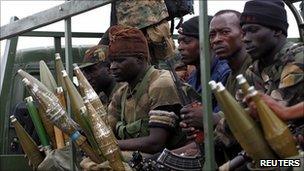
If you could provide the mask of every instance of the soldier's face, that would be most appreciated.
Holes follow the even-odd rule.
[[[97,93],[108,87],[113,82],[113,78],[112,77],[108,66],[104,66],[100,64],[95,64],[95,65],[88,67],[83,70],[85,72],[83,72],[85,76],[93,88]]]
[[[139,73],[141,65],[140,59],[139,59],[135,57],[113,57],[115,58],[110,58],[111,64],[110,68],[112,75],[117,82],[127,82],[131,81],[136,78]]]
[[[240,26],[239,25],[239,20],[235,14],[231,13],[224,13],[213,18],[210,24],[209,34],[210,44],[211,48],[216,55],[220,58],[226,58],[231,56],[237,52],[241,49],[243,45],[242,38],[242,31]]]
[[[260,59],[264,57],[266,57],[272,54],[277,42],[276,43],[276,38],[275,33],[276,31],[264,26],[256,24],[244,24],[242,27],[243,33],[244,31],[243,41],[245,44],[247,53],[250,54],[253,60]]]
[[[183,35],[179,35],[178,39],[178,43],[179,43],[178,49],[180,52],[182,58],[180,59],[187,65],[197,65],[199,61],[199,40],[193,37]]]

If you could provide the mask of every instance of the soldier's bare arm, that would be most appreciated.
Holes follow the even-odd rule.
[[[118,142],[119,147],[124,151],[124,150],[129,151],[136,151],[138,150],[142,152],[147,153],[153,154],[158,152],[162,150],[165,146],[165,144],[169,136],[169,131],[166,130],[161,128],[150,128],[150,135],[145,137],[133,138],[132,139],[120,140]]]

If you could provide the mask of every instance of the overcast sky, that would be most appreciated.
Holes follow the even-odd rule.
[[[65,2],[63,1],[25,1],[16,1],[0,0],[1,14],[1,26],[8,24],[11,16],[16,16],[20,19],[25,17],[50,8],[58,5]],[[110,5],[107,5],[73,17],[72,18],[72,31],[79,32],[104,32],[108,28],[110,20]],[[208,13],[212,15],[216,12],[223,9],[233,9],[242,12],[244,4],[247,0],[229,1],[212,0],[208,2]],[[19,37],[17,49],[22,49],[36,47],[40,47],[53,46],[53,38],[23,37]],[[296,24],[295,20],[288,8],[288,19],[290,26],[288,32],[289,37],[299,37],[299,35]],[[98,43],[98,39],[90,38],[85,39],[83,38],[72,38],[72,45],[93,45]],[[64,22],[62,21],[38,29],[36,30],[43,31],[64,31]],[[198,4],[199,4],[197,0],[195,0],[195,14],[184,17],[184,21],[196,15],[198,15],[199,11]],[[3,55],[5,47],[5,41],[1,41],[1,56]],[[64,38],[62,41],[62,45],[64,45]],[[299,8],[299,4],[295,7]]]

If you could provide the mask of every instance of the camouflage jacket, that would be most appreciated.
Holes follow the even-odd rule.
[[[99,97],[101,101],[106,108],[108,108],[108,104],[109,105],[114,94],[118,89],[126,84],[127,83],[121,82],[123,83],[119,83],[115,82],[115,84],[109,96],[108,96],[102,91],[103,92],[99,93]]]
[[[132,26],[141,29],[158,23],[169,16],[164,0],[117,0],[115,6],[116,4],[116,10],[117,24]]]
[[[236,93],[239,88],[238,83],[236,77],[237,75],[241,74],[245,74],[246,71],[249,66],[251,65],[252,61],[250,55],[247,54],[245,59],[240,69],[239,67],[239,70],[235,71],[231,71],[227,79],[227,81],[225,85],[226,89],[233,95],[231,96],[236,96]]]
[[[295,44],[288,41],[279,52],[275,55],[274,62],[270,65],[262,69],[262,71],[259,71],[259,61],[254,61],[252,65],[247,69],[246,74],[247,81],[252,85],[254,85],[256,89],[262,91],[275,99],[279,101],[285,102],[288,106],[293,105],[304,100],[304,44]]]
[[[145,74],[144,78],[138,83],[132,91],[129,88],[128,84],[121,87],[115,92],[108,108],[109,118],[112,122],[116,120],[115,128],[115,132],[119,139],[127,139],[148,136],[149,134],[149,128],[154,127],[159,127],[172,132],[172,136],[167,144],[168,144],[169,148],[180,141],[183,137],[180,136],[180,130],[178,128],[177,114],[158,108],[160,107],[176,105],[180,104],[177,92],[172,79],[168,71],[154,69],[152,66]],[[112,127],[113,123],[111,123]]]

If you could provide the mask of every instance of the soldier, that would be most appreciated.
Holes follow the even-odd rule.
[[[245,52],[245,47],[242,41],[242,31],[240,25],[239,26],[240,20],[240,13],[236,11],[232,10],[224,10],[216,13],[211,21],[210,26],[210,38],[211,48],[216,56],[221,59],[226,59],[230,68],[231,68],[231,72],[227,79],[226,86],[229,92],[235,95],[238,88],[237,83],[235,77],[239,74],[244,73],[251,63],[251,59],[249,55]],[[198,125],[202,125],[202,114],[201,110],[197,112],[193,112],[192,116],[188,114],[188,120],[183,120],[187,122],[195,121],[197,123],[193,123],[189,125],[194,125],[192,129]],[[214,119],[215,121],[219,121],[219,119]]]
[[[192,87],[200,94],[202,90],[200,79],[200,64],[199,57],[200,59],[199,38],[199,33],[198,16],[196,16],[183,23],[181,27],[178,32],[179,32],[178,42],[179,44],[178,49],[180,52],[183,63],[187,65],[194,65],[196,69],[192,72],[188,78],[187,83]],[[222,82],[224,84],[228,75],[230,71],[228,64],[227,66],[227,61],[223,60],[219,60],[218,58],[212,58],[211,62],[211,79]],[[213,110],[218,111],[216,100],[213,97]],[[184,109],[182,113],[188,114],[188,109]],[[210,21],[212,17],[209,17],[209,21]],[[202,124],[201,127],[202,129]]]
[[[242,31],[240,25],[240,19],[241,13],[237,11],[231,10],[223,10],[216,13],[211,21],[210,26],[209,36],[211,48],[214,51],[215,55],[221,59],[226,59],[231,70],[226,82],[225,86],[232,95],[236,95],[238,89],[238,85],[235,77],[240,74],[244,74],[247,69],[251,63],[251,58],[247,53],[243,42],[242,41]],[[215,145],[217,146],[216,151],[218,155],[216,155],[217,163],[221,164],[228,159],[223,156],[221,154],[221,150],[223,155],[225,151],[226,156],[230,159],[234,158],[241,150],[241,148],[229,130],[224,118],[222,118],[218,123],[215,130]]]
[[[284,105],[279,102],[275,100],[270,96],[265,94],[259,93],[259,95],[264,102],[268,105],[279,118],[285,121],[296,119],[304,117],[304,101],[298,103],[294,105],[289,107]],[[246,98],[246,102],[247,100],[251,111],[255,111],[253,112],[250,113],[252,114],[256,113],[256,106],[254,102],[250,101],[250,97],[248,95]],[[257,115],[254,115],[254,117],[257,117]]]
[[[119,89],[113,96],[108,111],[112,121],[112,127],[118,138],[118,144],[121,150],[126,150],[133,151],[138,150],[145,153],[153,154],[159,152],[165,147],[173,149],[182,138],[179,133],[176,127],[177,115],[181,106],[173,81],[168,71],[162,70],[158,70],[148,64],[149,55],[147,41],[141,31],[135,28],[119,25],[111,27],[109,33],[110,38],[109,57],[111,64],[110,68],[113,75],[117,82],[127,82],[127,84]]]
[[[287,122],[289,121],[300,120],[304,118],[304,101],[298,103],[294,105],[288,107],[278,101],[275,100],[270,96],[259,92],[258,94],[261,98],[277,116],[282,120]],[[293,130],[292,130],[295,137],[301,149],[304,149],[304,136],[303,131],[304,133],[304,127],[303,123],[299,126]],[[256,105],[253,101],[252,102],[249,95],[245,97],[245,101],[247,102],[251,112],[250,113],[252,117],[257,118],[258,118],[258,115]]]
[[[194,65],[196,68],[188,78],[188,82],[200,95],[202,88],[200,82],[200,64],[199,57],[200,53],[199,48],[199,32],[198,17],[194,17],[183,23],[181,29],[179,29],[179,36],[178,40],[179,44],[178,49],[182,57],[183,62],[188,65]],[[202,116],[202,105],[197,106],[187,105],[182,108],[181,111],[182,122],[180,122],[180,126],[187,133],[189,141],[195,139],[197,130],[203,130]],[[221,82],[225,84],[226,79],[229,74],[230,70],[226,60],[221,60],[217,57],[213,57],[211,67],[211,79]],[[175,153],[187,155],[191,155],[196,154],[198,150],[197,147],[202,147],[202,145],[198,146],[194,143],[191,143],[186,146],[179,149],[174,150]],[[213,111],[217,112],[218,109],[215,98],[213,96]],[[214,114],[214,124],[218,121],[220,117]],[[209,17],[209,21],[212,19]]]
[[[287,31],[288,25],[285,7],[283,1],[259,1],[255,0],[246,2],[241,18],[241,25],[244,32],[243,40],[246,46],[246,50],[251,56],[253,60],[253,63],[246,72],[246,76],[249,83],[259,90],[270,96],[274,99],[288,106],[294,105],[304,100],[304,54],[304,48],[303,44],[297,44],[287,41]],[[290,126],[293,130],[303,124],[303,118],[290,121]]]
[[[247,78],[249,82],[253,83],[256,89],[263,91],[278,101],[284,101],[289,106],[304,100],[303,71],[303,45],[290,42],[287,41],[287,30],[288,26],[286,12],[284,8],[284,3],[281,1],[250,1],[245,4],[244,11],[241,18],[241,25],[244,32],[243,40],[246,46],[246,50],[251,56],[254,62],[247,70]]]
[[[108,105],[113,94],[121,85],[122,84],[117,84],[110,72],[110,62],[105,58],[107,58],[108,46],[106,45],[97,45],[88,50],[85,55],[84,60],[84,64],[80,66],[81,69],[91,85],[98,95],[104,105],[106,106]]]
[[[232,10],[223,10],[216,13],[212,19],[210,25],[210,42],[211,48],[216,56],[221,59],[226,59],[231,70],[231,71],[227,79],[226,86],[228,90],[231,94],[235,94],[238,88],[237,83],[235,78],[238,74],[245,73],[246,69],[251,63],[251,59],[245,51],[245,47],[242,41],[242,31],[240,25],[240,13],[236,11]],[[221,165],[221,164],[227,160],[222,154],[226,153],[225,157],[226,155],[230,159],[236,156],[241,149],[240,147],[227,128],[228,128],[224,118],[222,118],[219,111],[219,113],[213,113],[214,119],[214,123],[216,126],[215,132],[216,158],[217,164]],[[203,114],[200,110],[196,114],[188,117],[190,119],[184,121],[188,122],[195,121],[202,121]],[[201,126],[204,123],[200,122]]]
[[[243,42],[242,41],[242,31],[240,25],[240,19],[241,13],[237,11],[231,10],[223,10],[216,13],[211,21],[210,26],[210,31],[209,35],[211,48],[214,51],[215,55],[221,59],[226,59],[231,70],[226,82],[225,86],[229,92],[233,95],[235,95],[238,88],[236,79],[236,76],[240,74],[244,74],[247,69],[251,63],[251,58],[247,53]]]

